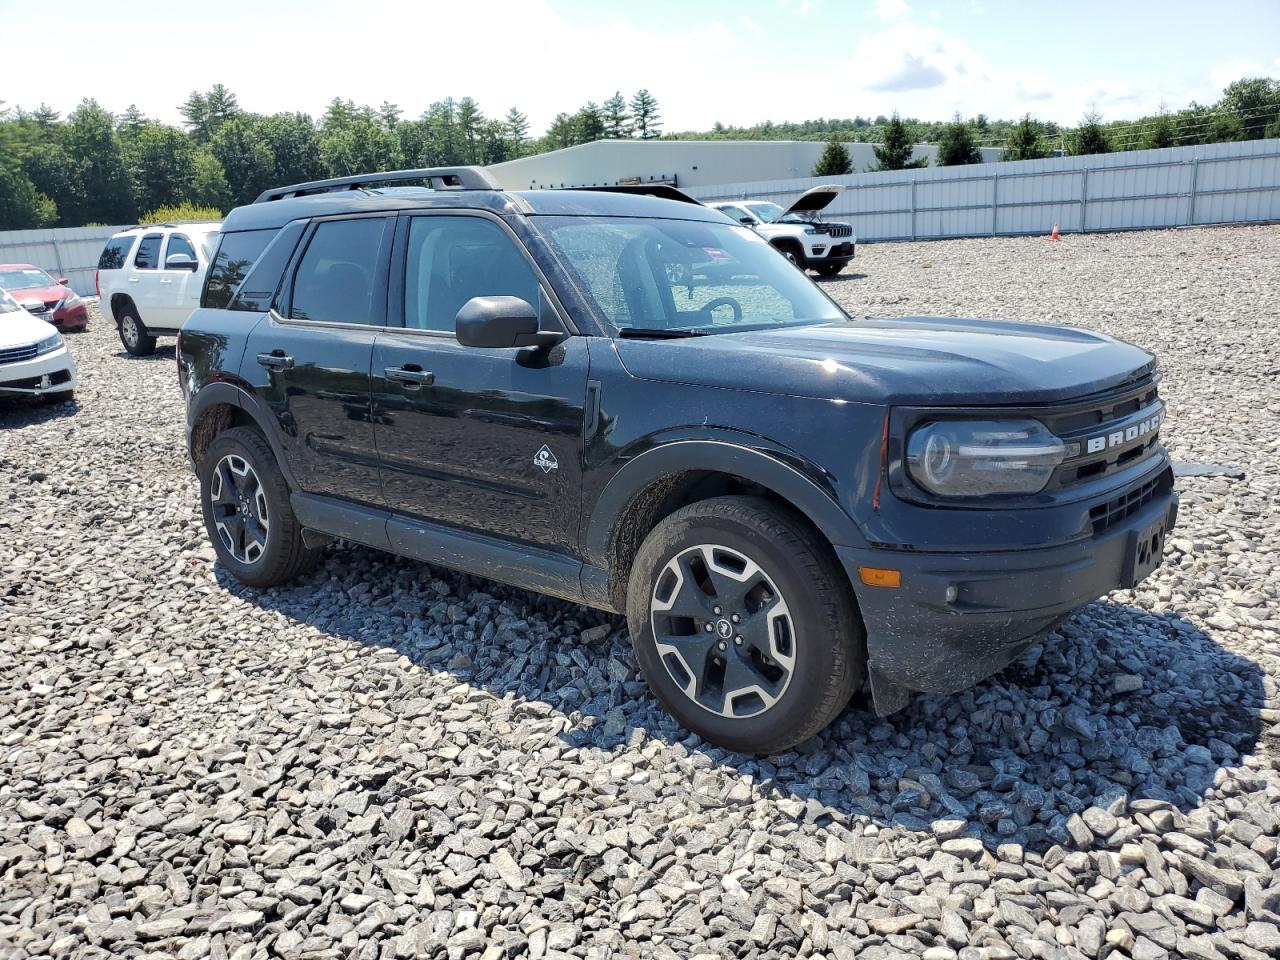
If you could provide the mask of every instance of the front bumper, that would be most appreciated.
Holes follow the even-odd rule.
[[[0,394],[41,395],[75,390],[78,384],[75,364],[65,345],[56,350],[30,360],[0,365]]]
[[[890,713],[904,705],[910,691],[945,694],[962,690],[1008,665],[1028,645],[1075,610],[1113,590],[1131,587],[1159,563],[1158,551],[1150,564],[1134,569],[1137,555],[1156,530],[1162,542],[1176,521],[1178,501],[1170,487],[1140,510],[1091,538],[1045,549],[985,553],[928,553],[888,549],[836,547],[837,553],[854,587],[866,629],[868,661],[877,713]],[[863,566],[901,570],[901,585],[897,588],[867,586],[861,582],[859,569]]]
[[[88,317],[87,309],[83,303],[78,303],[73,306],[55,311],[52,321],[53,325],[61,332],[78,332],[87,329]]]
[[[820,236],[807,239],[806,256],[811,263],[817,263],[841,261],[848,262],[854,259],[856,252],[856,237],[837,238],[833,239]]]

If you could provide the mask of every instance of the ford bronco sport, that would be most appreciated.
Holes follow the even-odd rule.
[[[1143,579],[1157,566],[1177,509],[1169,460],[1158,439],[1164,415],[1153,356],[1137,347],[1085,330],[971,319],[852,319],[757,233],[700,204],[612,190],[504,192],[476,168],[454,168],[354,176],[273,190],[227,216],[198,308],[181,328],[177,356],[205,524],[221,564],[247,585],[278,585],[308,570],[327,541],[344,539],[626,615],[638,662],[657,697],[683,725],[719,745],[756,754],[781,750],[820,731],[866,681],[878,712],[900,709],[912,691],[953,692],[999,669],[1079,606]],[[713,261],[715,272],[672,269]]]

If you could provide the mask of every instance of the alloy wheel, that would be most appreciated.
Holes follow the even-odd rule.
[[[248,565],[258,562],[265,553],[270,522],[266,493],[258,476],[247,460],[237,454],[228,454],[218,462],[211,477],[209,493],[213,522],[224,547],[236,561]]]
[[[125,342],[128,347],[137,348],[139,341],[139,333],[135,320],[130,316],[125,316],[121,322],[121,331]]]
[[[729,718],[745,718],[766,712],[784,695],[794,672],[797,643],[786,601],[774,581],[756,562],[742,552],[719,545],[700,544],[682,550],[667,563],[656,578],[651,599],[651,623],[657,651],[670,678],[687,698],[712,713]]]

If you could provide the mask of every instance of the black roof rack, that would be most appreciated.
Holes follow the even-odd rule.
[[[379,172],[301,183],[265,191],[257,197],[254,203],[260,203],[299,196],[345,190],[358,190],[370,185],[415,180],[430,180],[434,189],[501,190],[501,186],[481,168],[470,166],[456,166]]]
[[[694,199],[682,190],[678,190],[669,183],[616,183],[598,187],[566,187],[567,190],[589,190],[599,193],[632,193],[650,197],[658,197],[664,200],[677,200],[683,203],[695,203],[701,206],[703,201]]]

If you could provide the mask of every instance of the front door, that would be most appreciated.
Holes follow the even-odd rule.
[[[380,480],[370,413],[370,366],[376,329],[386,321],[386,264],[395,219],[383,216],[321,220],[312,227],[275,308],[251,333],[242,366],[242,377],[251,382],[259,399],[271,409],[293,478],[303,492],[330,496],[365,504],[381,505]]]
[[[477,349],[460,345],[454,335],[456,313],[475,296],[518,296],[538,306],[546,296],[539,278],[519,243],[495,217],[450,214],[406,216],[394,260],[405,265],[403,284],[393,284],[393,296],[401,297],[403,329],[382,332],[375,343],[371,379],[376,442],[382,465],[383,494],[390,508],[404,516],[515,540],[571,555],[577,554],[583,422],[589,362],[585,337],[570,337],[552,349]]]
[[[197,305],[200,284],[196,279],[196,271],[189,269],[169,269],[168,258],[175,254],[186,254],[198,265],[199,259],[194,245],[186,235],[179,233],[171,233],[166,244],[166,248],[157,273],[158,281],[157,319],[152,326],[178,330]]]

